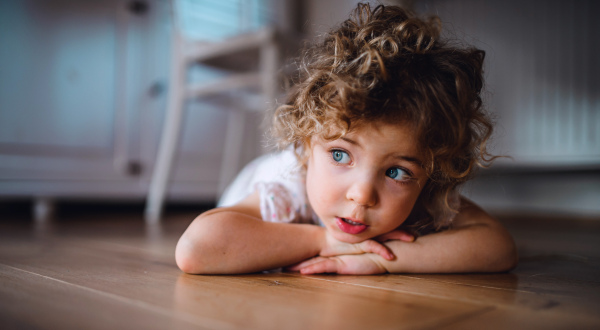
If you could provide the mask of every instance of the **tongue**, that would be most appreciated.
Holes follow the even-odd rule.
[[[358,234],[362,232],[367,229],[367,225],[361,224],[351,224],[345,221],[341,218],[337,218],[336,221],[337,226],[344,232],[346,233],[353,234]]]

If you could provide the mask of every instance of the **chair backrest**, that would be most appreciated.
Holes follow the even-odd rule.
[[[175,25],[186,39],[212,41],[218,41],[230,37],[257,30],[271,23],[271,0],[171,0],[173,16]]]

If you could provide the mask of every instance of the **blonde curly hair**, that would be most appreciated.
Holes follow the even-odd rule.
[[[492,132],[492,124],[482,107],[483,69],[484,51],[474,48],[455,45],[440,38],[441,25],[438,17],[420,19],[413,13],[399,7],[379,5],[373,9],[367,4],[360,3],[348,19],[318,42],[306,48],[299,62],[298,75],[286,103],[276,108],[273,125],[273,133],[281,148],[292,144],[305,165],[311,138],[317,135],[329,140],[338,139],[361,124],[383,121],[390,123],[409,123],[414,129],[425,156],[428,179],[411,214],[403,226],[420,231],[438,230],[451,225],[451,220],[458,211],[459,201],[457,187],[471,178],[477,165],[483,166],[494,158],[486,152],[486,144]]]

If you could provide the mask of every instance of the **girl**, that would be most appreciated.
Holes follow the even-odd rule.
[[[350,19],[305,52],[299,79],[286,104],[275,110],[273,133],[284,151],[257,159],[247,166],[224,194],[219,207],[198,216],[179,240],[176,251],[176,262],[184,272],[198,274],[226,274],[256,272],[282,267],[305,274],[321,273],[364,274],[394,273],[489,272],[506,271],[516,266],[517,258],[514,242],[503,226],[474,204],[458,195],[458,186],[470,178],[476,166],[490,160],[485,147],[493,127],[483,111],[481,98],[484,51],[452,45],[439,39],[440,27],[437,19],[421,20],[401,8],[359,4]]]

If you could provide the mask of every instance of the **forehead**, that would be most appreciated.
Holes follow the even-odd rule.
[[[341,136],[339,139],[363,149],[377,153],[384,154],[397,154],[411,157],[422,160],[421,150],[415,128],[411,125],[407,123],[396,123],[392,124],[381,121],[366,123],[354,126],[351,130]]]
[[[411,125],[405,122],[395,123],[390,123],[383,121],[378,121],[376,122],[362,123],[355,126],[344,135],[344,137],[360,139],[369,139],[378,140],[382,142],[394,142],[399,143],[405,141],[414,144],[418,142],[417,130]]]

